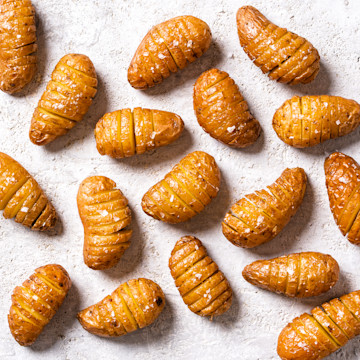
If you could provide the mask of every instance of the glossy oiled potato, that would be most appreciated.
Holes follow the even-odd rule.
[[[36,145],[44,145],[49,143],[58,137],[65,134],[81,120],[87,112],[97,91],[97,78],[94,66],[90,59],[87,56],[78,54],[68,54],[61,58],[55,68],[44,92],[33,115],[29,133],[30,140]]]
[[[198,315],[214,317],[222,314],[230,308],[232,301],[232,290],[227,280],[214,261],[209,257],[205,248],[202,244],[200,240],[192,236],[186,236],[178,240],[171,254],[169,261],[169,267],[176,286],[185,303],[191,311]]]
[[[337,96],[320,95],[322,96],[295,96],[284,103],[275,113],[273,119],[273,127],[279,138],[287,144],[298,148],[302,148],[316,145],[325,141],[346,135],[356,129],[360,123],[360,105],[353,100],[350,100]]]
[[[315,79],[320,67],[320,57],[317,51],[309,41],[291,32],[272,23],[262,14],[255,8],[251,6],[242,6],[237,13],[237,28],[241,46],[250,59],[261,69],[263,73],[267,73],[270,79],[293,85],[301,83],[308,83]]]
[[[279,336],[277,350],[278,354],[282,360],[316,360],[323,359],[343,346],[351,339],[360,334],[360,291],[356,291],[337,298],[333,299],[312,310],[311,314],[305,313],[295,319],[284,328]]]
[[[156,219],[169,223],[180,223],[188,220],[202,211],[211,201],[217,195],[220,184],[220,171],[213,157],[206,153],[201,151],[196,151],[186,156],[160,181],[149,189],[142,198],[142,208],[146,214]]]
[[[283,256],[268,260],[258,260],[246,266],[242,273],[245,280],[252,284],[264,289],[291,297],[296,297],[301,298],[315,296],[319,295],[331,289],[337,281],[339,277],[339,266],[335,259],[328,255],[316,252],[303,252]]]
[[[83,252],[85,264],[89,267],[96,270],[112,268],[117,263],[125,251],[130,245],[130,238],[133,231],[126,228],[131,224],[131,212],[126,198],[120,190],[116,188],[116,183],[107,177],[101,176],[93,176],[85,179],[80,185],[77,197],[78,208],[80,217],[84,227],[84,247]]]
[[[36,53],[37,49],[36,38],[35,10],[30,0],[0,0],[0,89],[5,92],[12,94],[22,90],[33,78],[35,74],[37,66],[37,57]]]
[[[303,168],[294,168],[292,169],[286,169],[274,183],[259,191],[246,195],[232,206],[223,221],[222,226],[223,233],[227,239],[235,245],[246,248],[252,248],[271,240],[280,233],[296,212],[302,202],[306,187],[307,178]]]
[[[193,62],[207,51],[211,42],[211,32],[208,26],[204,21],[192,16],[178,16],[155,26],[149,31],[140,44],[131,62],[128,72],[128,80],[132,87],[139,89],[146,89],[154,86],[160,83],[167,78],[173,73]]]
[[[124,283],[117,288],[112,294],[107,296],[99,302],[79,312],[77,317],[84,329],[93,334],[104,337],[108,337],[121,336],[152,324],[158,317],[163,309],[165,304],[165,297],[163,292],[159,285],[152,281],[144,278],[139,278]]]
[[[105,114],[97,123],[95,131],[95,137],[98,150],[101,155],[108,155],[114,158],[119,158],[128,157],[146,152],[159,147],[167,145],[178,139],[185,126],[180,116],[170,112],[140,108],[134,108],[134,110],[124,109]]]
[[[71,286],[71,281],[69,275],[61,265],[51,264],[36,269],[34,273],[22,285],[15,288],[12,295],[12,304],[9,311],[8,320],[10,329],[13,336],[18,343],[23,346],[29,346],[33,344],[45,327],[53,317],[63,302]]]
[[[360,244],[360,168],[357,162],[351,157],[339,152],[335,152],[326,159],[324,166],[326,179],[326,183],[329,199],[330,207],[334,217],[335,221],[343,235],[352,243],[358,245]]]
[[[202,74],[195,83],[193,100],[194,108],[199,124],[202,128],[214,138],[228,145],[239,148],[243,148],[255,142],[259,135],[261,130],[259,123],[251,114],[247,103],[241,94],[238,87],[228,73],[215,69],[211,69]]]
[[[15,218],[15,221],[34,230],[45,231],[55,226],[57,219],[57,215],[53,206],[47,198],[34,178],[16,161],[9,156],[0,152],[0,210],[4,210],[3,215],[6,218]]]

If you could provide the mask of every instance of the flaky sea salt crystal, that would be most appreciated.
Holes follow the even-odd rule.
[[[29,210],[29,208],[27,207],[22,207],[21,210],[21,212],[23,212],[27,213]]]
[[[173,202],[174,200],[174,195],[171,195],[170,200],[170,202]]]
[[[109,214],[107,210],[99,210],[100,215],[105,216],[107,216]]]
[[[173,43],[174,46],[178,46],[179,42],[176,40],[174,40]]]
[[[155,139],[156,133],[157,132],[152,132],[150,136],[151,139]]]
[[[227,130],[230,134],[231,133],[235,130],[235,124],[234,126],[228,127]]]
[[[165,59],[165,54],[164,56],[161,52],[158,56],[159,59]]]
[[[341,121],[340,123],[340,120],[337,120],[336,123],[336,125],[340,125]]]
[[[194,275],[196,276],[195,277],[200,280],[202,276],[202,274],[198,273]]]

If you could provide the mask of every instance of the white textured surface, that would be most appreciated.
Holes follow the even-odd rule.
[[[276,345],[278,333],[292,318],[333,297],[360,288],[359,264],[360,250],[342,237],[334,222],[330,211],[324,182],[323,163],[325,156],[335,150],[340,150],[360,160],[358,144],[359,130],[348,136],[311,149],[299,150],[288,147],[278,139],[271,126],[272,115],[283,101],[295,94],[333,94],[360,100],[359,88],[360,76],[360,2],[356,0],[302,0],[246,1],[258,8],[273,21],[309,39],[320,52],[322,59],[319,77],[310,85],[290,87],[270,81],[249,60],[238,44],[235,21],[236,10],[246,2],[235,0],[179,1],[63,0],[33,0],[39,19],[38,35],[40,64],[37,79],[27,90],[25,96],[12,97],[0,93],[1,150],[11,155],[32,173],[52,200],[61,217],[62,225],[51,236],[32,232],[9,220],[0,219],[0,234],[2,253],[0,261],[0,359],[7,359],[169,359],[220,359],[264,360],[277,359]],[[302,166],[308,174],[309,183],[304,202],[296,216],[275,240],[254,250],[237,249],[222,236],[220,223],[228,207],[242,195],[272,182],[284,168]],[[82,257],[83,229],[77,213],[76,198],[79,183],[87,176],[95,174],[108,176],[115,180],[129,200],[134,216],[132,245],[116,267],[109,271],[92,271],[84,265]],[[32,145],[28,138],[28,128],[33,110],[57,61],[68,52],[86,53],[95,64],[100,80],[98,95],[85,120],[66,136],[43,148]],[[152,25],[183,13],[198,16],[209,24],[214,38],[212,47],[201,59],[159,86],[147,92],[136,91],[127,83],[126,72],[131,58],[142,38]],[[141,210],[140,201],[144,192],[186,154],[195,149],[206,150],[215,157],[221,169],[223,178],[219,195],[203,213],[186,223],[175,226],[163,224],[148,217]],[[228,72],[236,81],[264,130],[256,144],[245,150],[230,149],[209,137],[198,125],[192,109],[192,86],[199,74],[213,66]],[[105,112],[135,105],[172,111],[181,115],[186,125],[186,130],[179,141],[154,153],[117,161],[98,155],[92,132],[97,121]],[[200,238],[231,283],[236,298],[229,312],[211,322],[192,314],[183,303],[175,287],[167,266],[168,258],[175,241],[184,234],[192,234]],[[118,339],[102,339],[85,332],[75,318],[77,311],[101,299],[126,280],[139,276],[151,278],[160,284],[166,294],[168,306],[153,326]],[[329,253],[337,259],[341,268],[341,279],[333,290],[315,299],[291,300],[256,288],[245,282],[241,275],[243,267],[255,259],[272,257],[292,252],[314,250]],[[59,312],[32,348],[22,348],[11,338],[6,319],[13,287],[22,283],[38,266],[54,262],[61,264],[68,270],[73,281],[73,287]],[[328,358],[352,360],[360,358],[360,338]]]

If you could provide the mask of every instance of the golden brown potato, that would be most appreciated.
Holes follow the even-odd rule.
[[[180,223],[188,220],[202,211],[211,201],[217,195],[220,184],[220,171],[213,157],[206,153],[201,151],[195,151],[186,156],[160,181],[149,189],[142,198],[142,209],[148,215],[156,219],[169,223]]]
[[[85,330],[91,333],[99,336],[108,337],[121,336],[152,324],[158,317],[164,308],[165,302],[165,296],[159,285],[152,281],[144,278],[139,278],[128,281],[119,286],[112,294],[107,296],[99,302],[79,312],[77,318]]]
[[[334,217],[335,221],[343,235],[352,243],[356,245],[360,245],[360,168],[357,162],[351,157],[339,152],[335,152],[326,159],[324,166],[326,179],[326,183],[329,199],[330,207]]]
[[[88,110],[97,91],[97,78],[94,66],[90,59],[86,55],[72,54],[68,54],[61,58],[55,68],[44,92],[33,115],[29,133],[30,140],[36,145],[46,145],[60,136],[65,134],[79,122],[81,121]]]
[[[242,6],[237,13],[237,26],[240,43],[246,53],[256,66],[260,68],[264,74],[268,73],[269,78],[276,81],[293,85],[301,83],[305,84],[314,80],[319,71],[320,65],[320,57],[317,51],[309,41],[291,32],[272,23],[262,14],[255,8],[251,6]]]
[[[260,123],[250,114],[247,102],[245,101],[233,79],[229,77],[228,73],[214,68],[203,73],[195,83],[193,101],[195,113],[200,126],[214,138],[228,145],[238,148],[242,148],[254,143],[258,137],[261,131]]]
[[[143,90],[154,86],[160,83],[174,73],[193,62],[207,51],[211,42],[211,32],[208,26],[204,21],[192,16],[178,16],[155,26],[146,34],[135,53],[128,70],[128,80],[132,87]]]
[[[283,256],[268,260],[258,260],[246,266],[242,273],[245,280],[252,284],[264,289],[291,297],[295,297],[300,298],[316,296],[321,294],[331,289],[337,283],[339,276],[339,266],[335,259],[328,255],[316,252],[303,252]]]
[[[69,275],[61,265],[51,264],[37,268],[33,274],[22,285],[15,288],[12,297],[12,304],[8,316],[9,327],[13,336],[18,343],[23,346],[29,346],[33,344],[45,327],[53,317],[63,302],[71,286],[71,281]]]
[[[196,314],[202,316],[210,316],[211,318],[223,314],[230,308],[232,301],[232,290],[229,283],[214,261],[209,257],[205,248],[200,240],[192,236],[186,236],[178,240],[171,254],[169,261],[169,267],[173,278],[183,300],[190,310]]]
[[[107,177],[101,176],[93,176],[86,178],[81,184],[77,196],[77,202],[80,217],[84,227],[84,250],[83,248],[84,261],[87,266],[95,270],[107,269],[115,266],[125,251],[130,245],[130,238],[133,231],[126,228],[131,222],[131,211],[128,205],[128,201],[121,191],[116,188],[116,183]]]
[[[37,66],[37,45],[35,15],[35,10],[30,0],[0,0],[0,89],[5,92],[12,94],[22,90],[33,78],[35,74]]]
[[[252,248],[262,244],[271,240],[280,233],[296,212],[302,202],[306,188],[307,178],[303,168],[294,168],[292,169],[285,169],[279,178],[272,184],[261,190],[245,196],[232,206],[222,222],[222,227],[223,233],[227,239],[235,245],[246,248]]]
[[[282,360],[317,360],[322,359],[327,356],[336,351],[343,346],[351,339],[360,334],[360,321],[359,317],[360,311],[360,291],[355,291],[325,303],[311,311],[312,315],[305,313],[296,318],[283,329],[279,336],[277,350],[278,354]]]
[[[320,95],[322,96],[296,96],[286,101],[275,113],[273,119],[273,127],[279,138],[287,144],[298,148],[302,148],[316,145],[328,140],[347,135],[358,127],[360,123],[360,105],[355,101],[336,96]]]
[[[129,157],[138,154],[142,154],[155,148],[167,145],[178,139],[185,126],[180,116],[170,112],[139,108],[134,108],[134,110],[124,109],[105,114],[97,123],[95,131],[95,137],[98,150],[101,155],[108,155],[114,158],[120,158]]]
[[[57,215],[53,206],[44,193],[34,178],[16,161],[9,156],[0,152],[0,210],[4,210],[3,215],[6,218],[15,218],[15,221],[34,230],[45,231],[55,226],[57,219]]]

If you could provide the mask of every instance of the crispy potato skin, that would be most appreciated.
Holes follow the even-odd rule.
[[[32,80],[36,72],[37,66],[37,45],[35,15],[35,10],[30,0],[0,0],[0,89],[5,92],[12,94],[20,91]]]
[[[43,330],[44,326],[48,324],[63,302],[71,286],[71,281],[69,276],[65,269],[61,266],[56,264],[50,264],[37,268],[35,271],[22,285],[15,288],[12,295],[12,304],[8,316],[8,321],[11,332],[15,340],[22,346],[29,346],[33,344]]]
[[[118,337],[145,327],[153,323],[158,317],[162,311],[165,305],[165,296],[159,285],[152,281],[144,278],[140,278],[131,280],[119,286],[112,294],[107,296],[99,302],[79,312],[77,318],[84,329],[92,334],[104,337]]]
[[[173,73],[193,62],[204,54],[210,46],[212,36],[210,29],[204,21],[192,16],[178,16],[155,26],[149,31],[140,44],[132,60],[128,70],[128,81],[132,87],[143,90],[154,86],[160,83],[167,78]]]
[[[360,334],[360,322],[359,318],[360,310],[360,291],[356,291],[337,298],[333,299],[312,310],[310,315],[305,313],[295,319],[285,327],[279,335],[277,349],[278,354],[282,360],[317,360],[326,357],[346,344],[349,340]]]
[[[192,236],[186,236],[178,240],[171,254],[169,261],[169,267],[176,286],[185,303],[191,311],[198,315],[214,317],[223,314],[230,308],[232,301],[232,290],[229,283],[224,275],[219,269],[217,265],[208,255],[206,249],[200,240]]]
[[[239,41],[245,52],[254,63],[257,66],[261,69],[264,74],[267,73],[270,79],[283,83],[294,85],[301,83],[305,84],[314,80],[319,71],[320,65],[320,57],[317,51],[309,41],[291,32],[272,23],[262,14],[255,8],[251,6],[244,6],[239,9],[236,16]]]
[[[360,207],[360,168],[357,162],[351,157],[339,152],[334,152],[325,160],[324,167],[326,180],[326,184],[330,206],[335,221],[343,235],[352,243],[356,245],[360,245],[360,217],[359,213]]]
[[[164,111],[140,108],[134,108],[134,110],[124,109],[105,114],[97,123],[95,131],[95,137],[98,151],[102,155],[107,155],[114,158],[122,158],[144,153],[159,147],[165,146],[177,140],[184,128],[184,124],[180,116],[173,113]]]
[[[213,157],[206,153],[201,151],[195,151],[186,156],[160,181],[149,189],[142,198],[142,209],[148,215],[158,220],[173,224],[183,222],[188,220],[202,211],[211,201],[217,195],[220,184],[220,171]]]
[[[279,138],[288,145],[299,148],[310,147],[321,143],[325,141],[346,135],[355,130],[360,125],[360,105],[355,101],[336,96],[320,95],[322,96],[295,96],[285,102],[275,113],[273,119],[273,127]]]
[[[6,154],[0,152],[0,210],[4,210],[3,215],[6,218],[15,218],[15,221],[34,230],[45,231],[55,226],[57,219],[57,215],[55,209],[42,190],[34,178],[27,172],[23,166]]]
[[[247,265],[244,269],[242,274],[245,280],[254,285],[264,289],[291,297],[302,298],[316,296],[326,292],[332,288],[338,280],[339,276],[339,266],[335,259],[329,255],[316,252],[303,252],[283,256],[268,260],[259,260]]]
[[[248,146],[254,143],[260,135],[261,129],[259,122],[251,115],[247,102],[244,99],[233,79],[229,77],[228,73],[214,68],[203,73],[196,82],[194,88],[193,103],[198,122],[201,127],[214,138],[232,147],[241,148]]]
[[[61,58],[54,70],[50,80],[34,112],[31,123],[29,134],[30,140],[36,145],[45,145],[65,134],[81,120],[87,112],[97,91],[97,78],[94,66],[90,59],[87,56],[78,54],[68,54]]]
[[[294,168],[292,169],[286,169],[276,181],[265,189],[247,195],[231,206],[222,223],[222,228],[224,236],[236,246],[247,248],[253,248],[271,240],[280,233],[296,212],[302,202],[306,188],[307,178],[303,168]]]
[[[85,179],[80,185],[77,197],[77,202],[79,214],[84,227],[84,246],[83,251],[84,261],[87,266],[95,270],[99,270],[108,269],[116,265],[125,251],[130,245],[130,238],[132,234],[132,230],[127,229],[131,222],[131,211],[128,205],[128,201],[121,191],[122,190],[116,189],[116,183],[107,177],[101,176],[93,176]]]

